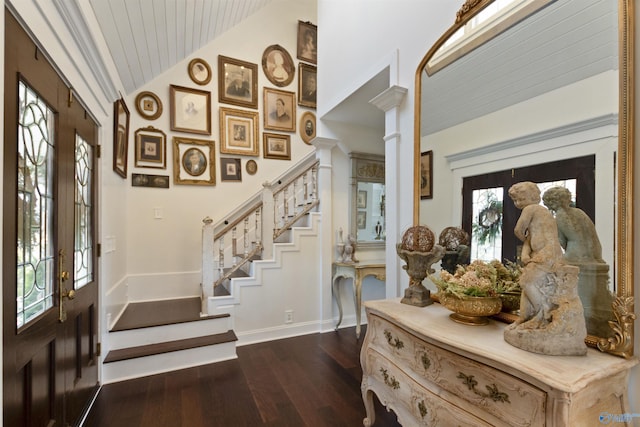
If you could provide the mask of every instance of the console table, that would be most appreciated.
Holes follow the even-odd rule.
[[[368,325],[360,357],[363,370],[362,393],[366,411],[365,426],[374,425],[373,392],[382,404],[394,411],[402,425],[448,426],[453,425],[497,426],[593,426],[613,421],[630,413],[627,396],[629,370],[639,361],[609,355],[590,348],[585,356],[548,356],[528,352],[509,345],[502,337],[505,324],[492,320],[485,326],[470,326],[459,324],[448,318],[451,312],[437,303],[423,308],[399,303],[398,299],[365,302]],[[632,426],[635,420],[629,419],[625,425]]]
[[[339,313],[339,318],[335,328],[337,329],[342,322],[343,312],[339,289],[341,279],[352,279],[354,291],[354,296],[356,320],[356,335],[359,339],[361,328],[361,291],[364,278],[371,275],[376,277],[378,280],[385,281],[386,275],[385,264],[381,263],[369,263],[365,262],[353,263],[345,263],[335,262],[333,266],[332,291],[338,307]]]

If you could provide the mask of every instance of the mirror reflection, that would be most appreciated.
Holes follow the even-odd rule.
[[[355,236],[359,246],[384,246],[385,236],[385,179],[384,156],[361,153],[350,153],[352,168],[352,207],[351,234]]]
[[[434,199],[420,201],[416,191],[416,222],[433,225],[436,215],[444,221],[443,206],[451,206],[451,215],[439,227],[461,226],[472,236],[471,259],[496,259],[517,261],[521,244],[512,233],[516,218],[512,202],[504,193],[515,182],[530,180],[540,185],[542,193],[550,187],[566,187],[572,195],[571,207],[582,209],[594,223],[602,248],[602,259],[608,267],[607,280],[597,279],[608,295],[630,293],[616,278],[617,235],[627,230],[616,220],[620,203],[617,179],[622,157],[626,158],[626,139],[619,140],[619,132],[625,130],[626,111],[619,112],[620,94],[626,95],[620,78],[618,47],[618,1],[581,0],[543,1],[518,2],[511,15],[495,20],[477,14],[475,20],[464,15],[465,7],[458,13],[457,22],[428,52],[418,71],[416,83],[419,145],[414,152],[434,151]],[[606,311],[604,323],[613,317],[610,298],[603,298],[603,305],[593,308],[592,313]],[[606,327],[595,326],[588,332],[597,337],[607,337],[614,333]],[[485,11],[513,2],[494,1]],[[478,33],[467,29],[473,21],[480,21]],[[585,305],[593,306],[597,302],[587,301]]]

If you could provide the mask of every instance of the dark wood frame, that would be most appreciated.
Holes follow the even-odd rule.
[[[135,133],[135,167],[157,168],[166,169],[166,135],[162,130],[154,128],[152,125],[147,127],[138,129]],[[157,144],[156,152],[159,154],[153,158],[146,156],[145,157],[143,143],[149,143],[149,142]]]
[[[265,75],[271,83],[279,87],[284,87],[289,85],[293,80],[295,76],[295,65],[293,59],[286,49],[279,45],[275,44],[267,47],[264,52],[262,58],[262,68]],[[285,72],[287,72],[287,77],[283,80],[278,80],[273,74],[271,56],[275,53],[280,53],[284,62],[282,66]]]
[[[298,21],[297,44],[297,58],[301,60],[309,62],[315,64],[317,63],[317,26],[309,22]],[[311,54],[305,53],[304,44],[305,37],[308,33],[312,36],[315,46],[315,53]]]
[[[132,187],[164,188],[169,188],[169,175],[160,175],[140,174],[132,173]]]
[[[241,166],[241,158],[221,158],[221,181],[233,181],[240,182],[242,181]],[[227,167],[230,163],[235,165],[235,174],[227,174]]]
[[[209,65],[204,59],[200,58],[194,58],[189,62],[188,67],[188,73],[190,77],[193,82],[199,85],[206,85],[211,81],[212,77],[212,71]],[[198,65],[202,66],[207,73],[205,77],[201,79],[198,78],[195,69]]]
[[[257,64],[247,62],[220,55],[218,57],[218,98],[219,102],[256,109],[258,108],[258,79]],[[232,81],[231,76],[234,72],[249,72],[249,77],[248,82],[243,73],[243,87],[246,87],[250,92],[248,97],[231,95],[227,93],[227,89]]]
[[[317,104],[317,94],[314,95],[313,99],[308,99],[310,98],[304,96],[304,90],[306,86],[305,82],[312,74],[316,81],[316,93],[317,91],[317,68],[318,67],[303,63],[299,63],[298,68],[298,105],[315,109]]]
[[[163,105],[160,99],[157,95],[152,92],[148,91],[143,91],[138,94],[135,99],[135,108],[139,115],[148,120],[155,120],[160,117],[163,111]]]
[[[296,131],[296,106],[295,93],[271,88],[264,88],[263,113],[263,128],[266,130],[270,130],[294,132]],[[271,119],[271,114],[275,107],[275,103],[278,98],[282,98],[289,110],[290,121],[285,124],[280,124]]]
[[[420,162],[420,176],[421,180],[420,191],[420,199],[433,199],[433,151],[429,150],[421,153]],[[426,182],[421,181],[426,177]]]
[[[209,135],[211,134],[211,95],[209,91],[200,90],[191,88],[174,85],[170,85],[170,126],[172,131]],[[184,124],[177,123],[177,108],[181,105],[178,98],[193,95],[203,98],[198,104],[199,108],[205,107],[204,117],[201,121],[200,126],[194,127],[190,127],[184,126]]]
[[[113,139],[113,169],[117,174],[126,179],[127,177],[128,149],[128,139],[129,129],[130,113],[123,98],[120,98],[114,102],[114,118]]]
[[[263,132],[263,158],[270,159],[291,160],[291,139],[290,135],[282,134],[278,134]],[[272,139],[282,140],[284,147],[283,152],[276,152],[270,149],[270,143]]]

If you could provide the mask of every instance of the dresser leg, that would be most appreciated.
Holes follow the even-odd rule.
[[[375,411],[373,397],[373,392],[363,387],[362,390],[362,395],[366,413],[366,417],[363,420],[363,425],[366,427],[370,427],[374,424],[375,420]]]

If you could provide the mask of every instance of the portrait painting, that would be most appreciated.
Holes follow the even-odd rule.
[[[317,26],[308,22],[298,21],[297,46],[297,58],[301,60],[315,64],[317,64]]]
[[[220,152],[224,154],[236,154],[252,156],[259,156],[258,133],[258,112],[226,108],[220,108],[220,135],[221,141],[220,148]]]
[[[218,90],[219,102],[245,107],[254,108],[258,108],[258,87],[257,64],[255,64],[219,55],[218,58]]]
[[[242,180],[241,173],[241,160],[238,158],[221,158],[221,181],[234,181],[239,182]]]
[[[367,206],[367,191],[363,190],[359,190],[357,194],[357,208],[366,208]]]
[[[135,133],[135,167],[157,168],[166,169],[166,134],[162,131],[151,126],[138,129]]]
[[[432,181],[433,177],[433,153],[430,149],[430,151],[422,152],[420,159],[420,199],[429,199],[433,198],[433,185]]]
[[[170,126],[172,131],[211,135],[211,111],[210,92],[206,91],[173,85],[170,85],[170,107],[171,111],[170,118]]]
[[[316,99],[317,79],[317,67],[299,62],[298,83],[298,105],[315,109],[317,103]]]
[[[366,227],[366,211],[358,211],[357,214],[357,228],[360,229],[365,229]]]
[[[114,102],[114,133],[113,156],[113,169],[117,174],[126,179],[127,177],[127,166],[128,140],[130,113],[125,103],[124,99],[120,98]]]
[[[302,139],[306,144],[310,145],[310,141],[316,136],[316,119],[315,115],[311,112],[308,111],[303,113],[300,122],[300,135]]]
[[[271,83],[279,87],[283,87],[289,85],[293,80],[295,73],[295,66],[293,60],[288,52],[281,46],[276,44],[266,48],[263,54],[262,61],[263,72]]]
[[[276,134],[264,132],[263,135],[263,157],[271,159],[290,160],[291,158],[291,150],[290,135]]]
[[[205,85],[209,83],[212,77],[212,72],[210,67],[208,63],[203,59],[199,58],[194,58],[188,65],[188,72],[191,79],[194,83],[201,85]]]
[[[265,113],[263,114],[264,120],[263,129],[295,132],[296,128],[296,116],[295,93],[271,88],[264,88],[264,104]]]
[[[215,152],[214,141],[179,137],[174,137],[173,142],[174,184],[203,185],[215,185]]]

